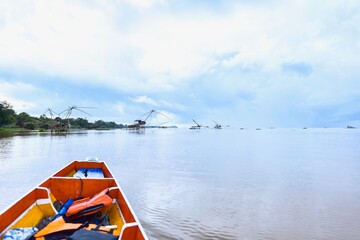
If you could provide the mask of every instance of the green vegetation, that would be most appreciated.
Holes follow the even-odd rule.
[[[48,117],[44,114],[39,117],[34,117],[29,115],[28,113],[22,112],[18,114],[12,109],[12,105],[5,101],[0,101],[0,131],[20,130],[21,129],[45,131],[50,130],[59,131],[63,131],[69,126],[74,129],[108,129],[123,128],[126,126],[122,124],[117,124],[114,122],[106,122],[102,120],[98,120],[93,123],[83,118],[72,118],[62,119],[61,117],[57,117],[53,119]]]

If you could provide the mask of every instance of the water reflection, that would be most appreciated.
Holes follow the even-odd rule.
[[[7,163],[6,158],[6,156],[10,156],[12,155],[13,143],[12,139],[8,136],[4,136],[6,137],[0,137],[0,168],[3,169],[5,168]]]
[[[193,131],[181,129],[146,129],[145,133],[121,130],[107,131],[90,131],[62,136],[38,134],[0,138],[0,162],[2,169],[0,176],[3,181],[0,187],[0,208],[4,207],[65,164],[74,159],[82,159],[88,156],[96,156],[106,161],[125,193],[148,234],[151,239],[358,239],[360,235],[360,149],[360,132],[335,129],[285,129],[241,130],[226,129],[219,131],[208,129]]]

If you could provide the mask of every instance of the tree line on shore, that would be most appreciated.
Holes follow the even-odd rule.
[[[39,117],[30,116],[27,112],[22,112],[18,114],[13,110],[13,106],[9,103],[5,101],[0,101],[0,128],[21,128],[31,130],[49,130],[64,129],[64,126],[79,129],[101,129],[108,128],[112,129],[119,128],[124,128],[127,126],[122,124],[118,124],[112,121],[108,122],[102,120],[98,120],[94,122],[90,122],[84,118],[67,118],[65,119],[58,116],[54,118],[48,118],[44,113]]]

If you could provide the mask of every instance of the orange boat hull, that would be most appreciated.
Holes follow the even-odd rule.
[[[130,239],[139,240],[148,239],[141,225],[130,206],[120,187],[105,163],[104,162],[76,161],[72,162],[59,171],[32,190],[18,201],[0,214],[0,238],[2,238],[6,231],[11,229],[18,228],[35,227],[43,218],[52,216],[58,213],[53,205],[56,200],[64,203],[70,198],[74,199],[89,198],[105,189],[109,189],[108,195],[112,198],[113,202],[111,206],[103,210],[108,214],[111,226],[116,226],[119,237],[119,239],[126,240]],[[105,178],[88,178],[72,177],[81,168],[101,169]]]

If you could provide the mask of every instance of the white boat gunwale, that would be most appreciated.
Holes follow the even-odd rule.
[[[3,219],[6,214],[13,211],[18,206],[22,206],[15,212],[19,213],[16,218],[12,218],[0,224],[0,229],[2,229],[0,236],[4,236],[2,235],[13,226],[32,209],[35,205],[42,204],[50,204],[55,214],[58,214],[52,203],[51,192],[50,187],[45,187],[53,181],[72,181],[80,179],[81,183],[79,184],[83,184],[83,181],[88,182],[96,181],[103,182],[100,186],[109,185],[109,194],[115,203],[124,224],[121,227],[119,239],[123,237],[130,228],[137,227],[141,234],[143,239],[148,239],[143,228],[140,223],[123,191],[106,163],[102,161],[97,162],[82,160],[74,160],[55,173],[51,175],[34,188],[29,191],[17,200],[16,200],[0,213],[0,219]],[[69,176],[67,176],[71,171],[80,169],[78,167],[84,167],[95,166],[103,170],[104,178],[83,178],[85,179]],[[37,194],[42,195],[37,199]],[[46,191],[46,197],[43,196]]]

